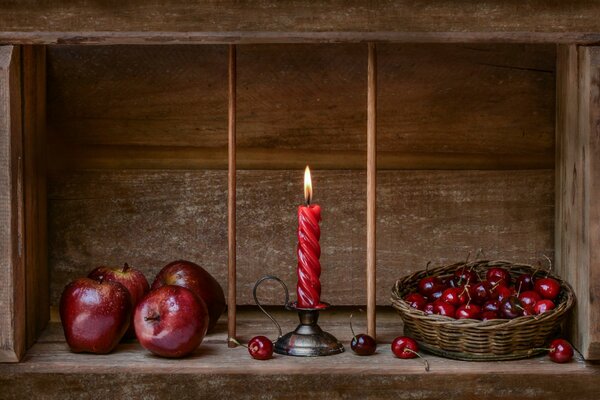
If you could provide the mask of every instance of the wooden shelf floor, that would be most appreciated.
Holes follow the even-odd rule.
[[[343,341],[347,351],[341,355],[316,358],[294,358],[276,355],[269,361],[252,360],[244,348],[228,348],[226,344],[226,320],[220,321],[216,332],[209,335],[193,356],[179,360],[163,359],[151,355],[134,342],[120,345],[116,351],[108,355],[74,354],[67,349],[59,322],[53,320],[37,343],[31,348],[23,362],[18,364],[0,364],[0,398],[92,398],[96,399],[133,398],[161,399],[166,398],[232,398],[371,398],[518,399],[522,398],[559,399],[600,399],[600,366],[584,362],[579,355],[569,364],[561,365],[550,362],[546,356],[526,360],[502,362],[462,362],[426,355],[432,367],[427,373],[419,360],[401,360],[393,357],[388,343],[402,332],[401,319],[390,309],[378,309],[378,333],[381,344],[375,356],[359,357],[349,351],[350,330],[348,324],[349,308],[325,312],[321,317],[320,325]],[[276,330],[263,314],[254,309],[242,309],[238,316],[238,330],[242,341],[260,333],[275,338]],[[286,332],[296,325],[296,315],[278,310],[276,314]],[[366,331],[364,314],[355,319],[355,330],[362,332]]]

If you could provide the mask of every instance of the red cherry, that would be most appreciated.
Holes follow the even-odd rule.
[[[450,304],[444,302],[440,300],[436,300],[433,304],[433,310],[434,314],[442,315],[454,318],[455,314],[455,307]]]
[[[533,279],[532,275],[528,274],[522,274],[516,278],[515,285],[518,291],[523,292],[533,290],[534,285],[533,284]]]
[[[525,291],[520,294],[518,298],[525,306],[531,306],[535,305],[535,303],[541,300],[541,297],[537,292],[533,291]]]
[[[427,303],[423,311],[426,313],[424,314],[430,315],[434,314],[434,304],[432,303]]]
[[[480,316],[480,317],[483,321],[495,319],[499,319],[498,313],[494,311],[483,311]]]
[[[534,290],[539,294],[545,299],[553,300],[559,295],[560,291],[560,285],[558,281],[552,278],[543,278],[536,280],[534,286]]]
[[[483,311],[489,311],[493,312],[498,313],[498,312],[500,308],[500,301],[496,300],[492,300],[485,302],[482,308],[483,308]]]
[[[391,349],[393,354],[397,357],[403,359],[409,359],[419,357],[423,359],[425,366],[425,370],[429,372],[429,365],[427,361],[422,357],[418,354],[418,346],[417,342],[413,339],[409,337],[403,336],[399,336],[394,339],[391,345]]]
[[[497,284],[504,286],[510,286],[511,281],[511,277],[508,271],[502,268],[495,267],[488,270],[486,274],[486,278],[489,283],[493,286]]]
[[[376,342],[374,338],[366,334],[358,334],[352,338],[351,343],[351,348],[357,355],[364,356],[371,355],[375,353],[377,347]]]
[[[479,305],[483,304],[490,299],[490,293],[491,285],[487,281],[483,281],[470,286],[469,288],[469,292],[471,299],[474,303]]]
[[[523,312],[523,316],[529,316],[536,315],[535,311],[534,310],[534,306],[528,305],[524,305],[523,308],[524,308]]]
[[[479,281],[478,277],[475,272],[471,269],[466,267],[462,267],[455,271],[453,281],[456,287],[462,286],[466,284],[473,284]]]
[[[429,276],[421,279],[418,284],[418,290],[420,294],[426,297],[430,296],[442,286],[440,279],[436,277]]]
[[[565,363],[569,361],[573,358],[574,351],[570,343],[563,339],[556,339],[550,343],[550,347],[549,354],[549,358],[553,361],[557,363]]]
[[[429,296],[428,297],[429,300],[433,301],[437,300],[441,298],[444,290],[446,288],[440,285],[441,286],[436,287],[434,292]]]
[[[467,304],[459,307],[456,311],[456,318],[459,319],[478,319],[480,315],[481,311],[481,309],[478,305],[472,304]]]
[[[418,293],[409,293],[404,299],[410,306],[416,309],[420,310],[424,310],[425,307],[427,303],[427,301],[424,296]]]
[[[256,336],[251,339],[248,343],[248,351],[254,359],[262,360],[266,360],[271,358],[273,354],[273,345],[272,341],[268,338],[264,336]]]
[[[501,301],[515,294],[514,288],[510,288],[505,286],[499,285],[495,286],[493,286],[491,290],[491,298],[494,299]]]
[[[440,299],[445,302],[454,306],[458,306],[467,302],[468,299],[466,291],[464,288],[449,288],[444,291]]]
[[[533,308],[534,313],[538,315],[551,310],[555,308],[555,303],[550,300],[546,299],[542,299],[544,300],[541,300],[536,303],[535,304]]]
[[[508,319],[513,319],[522,315],[524,309],[519,299],[514,296],[511,296],[501,301],[500,306],[500,314],[504,317]]]

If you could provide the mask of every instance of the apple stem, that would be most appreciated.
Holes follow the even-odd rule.
[[[234,343],[239,346],[241,346],[247,348],[248,348],[248,346],[241,343],[236,339],[231,337],[227,339],[229,340],[227,341]]]
[[[425,366],[425,369],[428,373],[430,369],[428,361],[417,352],[414,351],[414,350],[407,348],[405,348],[404,351],[407,351],[414,354],[420,358],[423,362]]]
[[[124,265],[122,269],[123,274],[124,273],[127,272],[130,268],[128,264],[129,263],[124,263]]]

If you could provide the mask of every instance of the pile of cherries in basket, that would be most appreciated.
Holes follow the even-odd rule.
[[[494,267],[487,270],[485,279],[481,279],[472,268],[465,266],[456,270],[452,276],[444,278],[429,276],[422,278],[418,283],[418,292],[414,292],[405,296],[404,300],[412,307],[422,311],[429,315],[434,314],[460,319],[490,320],[495,319],[513,319],[520,316],[537,315],[550,311],[556,307],[556,302],[561,290],[561,285],[557,280],[547,276],[538,278],[527,273],[520,275],[514,280],[506,269],[498,267]]]

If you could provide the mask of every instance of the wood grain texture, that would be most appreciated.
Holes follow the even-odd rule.
[[[377,205],[377,56],[375,44],[369,42],[368,46],[367,69],[368,78],[367,76],[367,219],[366,223],[367,235],[366,279],[367,293],[366,304],[367,302],[367,334],[376,340],[376,294],[377,289],[376,285],[377,251],[376,245]]]
[[[150,279],[171,259],[186,258],[204,265],[225,287],[227,271],[226,171],[73,171],[51,178],[49,185],[49,237],[51,284],[51,303],[55,305],[65,284],[100,264],[121,265],[124,261],[141,268]],[[523,262],[535,262],[544,254],[553,257],[554,174],[552,170],[534,171],[382,171],[378,172],[377,304],[388,304],[391,287],[399,277],[423,268],[429,259],[436,263],[458,261],[482,247],[487,258],[503,258]],[[237,171],[237,260],[238,304],[253,304],[251,293],[254,282],[264,274],[275,273],[291,285],[295,283],[295,207],[302,202],[302,170],[292,171]],[[323,300],[338,304],[365,304],[366,218],[366,173],[362,171],[313,171],[315,199],[323,208],[322,238]],[[281,304],[280,286],[265,286],[262,299],[268,304]]]
[[[379,164],[381,169],[495,169],[552,168],[554,153],[554,46],[503,45],[378,45],[378,125]],[[48,102],[50,138],[59,148],[51,153],[51,165],[69,164],[66,168],[183,168],[188,169],[227,168],[227,52],[225,46],[114,46],[100,47],[62,46],[49,48]],[[315,168],[345,168],[362,169],[366,164],[366,69],[364,45],[264,45],[238,47],[237,141],[239,169],[301,168],[308,163]]]
[[[0,398],[84,398],[105,399],[140,397],[157,398],[283,398],[287,399],[314,398],[346,399],[351,398],[416,399],[444,398],[453,399],[477,398],[483,395],[490,399],[596,399],[600,393],[600,366],[584,363],[578,353],[573,362],[558,367],[545,356],[526,360],[502,362],[462,362],[426,355],[432,368],[427,374],[419,360],[400,360],[392,356],[388,341],[402,333],[401,319],[391,309],[378,309],[380,345],[375,356],[359,357],[348,351],[337,356],[314,358],[293,358],[277,355],[269,361],[253,361],[244,348],[229,349],[226,345],[226,321],[222,320],[192,356],[181,360],[171,360],[152,356],[135,343],[122,344],[110,355],[102,356],[70,353],[65,344],[60,325],[53,323],[21,364],[0,365],[0,384],[3,388]],[[275,329],[265,316],[257,311],[244,309],[239,312],[241,337],[246,340],[257,334],[266,334],[274,338]],[[339,338],[347,349],[351,336],[347,323],[350,310],[335,308],[321,314],[320,324]],[[293,329],[297,322],[295,314],[283,311],[280,306],[274,313],[286,330]],[[356,322],[357,328],[363,330],[366,321],[359,317]]]
[[[1,42],[20,43],[184,43],[229,42],[376,41],[457,41],[580,42],[597,42],[600,25],[596,17],[600,11],[598,3],[581,0],[564,2],[535,0],[521,1],[483,1],[475,7],[468,1],[387,1],[375,2],[331,0],[308,3],[293,1],[258,0],[244,1],[195,1],[173,0],[166,2],[156,0],[119,2],[52,1],[41,4],[30,0],[2,4],[0,11]]]
[[[575,288],[578,298],[577,306],[570,324],[574,341],[585,357],[594,360],[600,359],[600,307],[596,299],[600,296],[600,253],[597,245],[600,241],[599,229],[600,213],[597,205],[600,198],[600,163],[597,159],[600,155],[600,146],[598,142],[598,125],[600,121],[600,90],[597,85],[600,80],[600,49],[596,47],[582,47],[568,46],[559,49],[559,74],[558,86],[561,100],[558,104],[557,133],[557,142],[559,146],[557,150],[557,247],[559,251],[557,259],[559,268]]]
[[[46,69],[45,56],[45,48],[41,46],[22,46],[23,111],[24,182],[25,216],[25,234],[24,243],[26,275],[27,313],[27,347],[31,346],[44,328],[49,318],[49,277],[47,263],[46,207],[46,154],[45,125],[46,118],[45,109],[46,105],[45,90],[46,86],[45,73]]]
[[[236,235],[236,185],[237,181],[236,174],[237,170],[236,159],[236,80],[237,76],[236,67],[236,49],[235,45],[231,45],[229,49],[228,77],[229,81],[228,94],[228,204],[228,338],[236,338],[236,316],[237,294],[236,252],[237,248]],[[236,347],[234,342],[228,341],[229,347]]]
[[[26,350],[26,284],[23,249],[24,232],[23,187],[21,92],[21,57],[19,48],[11,46],[0,46],[0,311],[0,362],[18,362]]]

